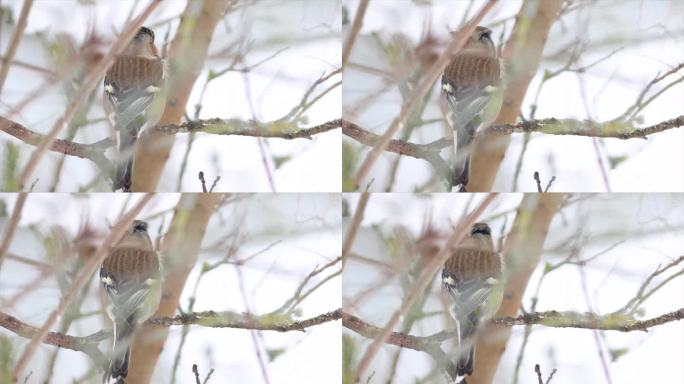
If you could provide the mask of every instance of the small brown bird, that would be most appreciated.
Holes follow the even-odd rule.
[[[164,61],[160,58],[154,43],[154,34],[152,30],[142,27],[131,42],[113,64],[106,74],[104,81],[104,104],[107,115],[117,133],[117,156],[113,181],[113,190],[130,191],[133,162],[133,149],[139,134],[149,124],[154,124],[161,114],[160,107],[154,104],[155,98],[160,92],[165,78]]]
[[[484,223],[474,223],[471,229],[470,235],[460,245],[453,249],[450,257],[445,263],[442,273],[443,290],[448,295],[450,302],[449,312],[457,323],[459,338],[459,351],[456,366],[456,376],[472,375],[474,363],[474,336],[480,323],[493,315],[501,304],[503,292],[503,280],[502,261],[499,254],[494,249],[490,227]]]
[[[470,155],[470,146],[479,127],[490,124],[499,112],[501,102],[500,87],[502,75],[501,71],[502,66],[498,57],[497,50],[491,39],[491,30],[485,27],[478,26],[468,40],[462,50],[457,53],[445,70],[442,77],[442,88],[449,110],[447,117],[449,124],[454,131],[454,152],[451,157],[452,175],[451,185],[460,186],[460,190],[464,191],[469,179]]]
[[[108,312],[114,324],[114,342],[112,350],[113,357],[103,377],[103,383],[123,383],[128,373],[130,350],[133,335],[137,326],[149,318],[155,312],[160,300],[160,264],[158,254],[155,250],[147,230],[147,223],[136,219],[130,228],[117,245],[113,247],[101,266],[100,277],[102,285],[111,302]]]

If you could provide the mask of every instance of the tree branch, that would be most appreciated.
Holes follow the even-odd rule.
[[[110,147],[114,146],[115,142],[108,138],[96,143],[90,144],[82,144],[60,139],[56,139],[49,145],[48,150],[93,161],[101,171],[105,171],[109,169],[109,161],[104,154],[105,150]],[[35,132],[16,122],[0,116],[0,131],[3,131],[29,145],[37,146],[46,140],[45,135]]]
[[[632,316],[611,314],[605,315],[567,311],[548,311],[522,314],[516,317],[503,317],[492,319],[483,327],[509,327],[515,325],[542,325],[554,328],[573,328],[599,330],[608,330],[624,332],[639,331],[646,331],[652,327],[684,319],[684,307],[675,311],[642,321],[635,320]],[[400,332],[392,332],[384,343],[427,353],[450,375],[454,372],[454,366],[441,349],[440,344],[456,337],[458,333],[457,329],[443,331],[430,336],[417,336]],[[382,329],[346,312],[342,312],[342,326],[370,340],[376,340]]]
[[[508,327],[518,325],[541,325],[553,328],[569,328],[617,331],[622,332],[645,331],[653,327],[675,321],[684,320],[684,307],[646,320],[636,320],[633,316],[614,314],[601,315],[571,311],[549,311],[525,313],[515,317],[501,317],[490,319],[484,327]],[[407,333],[393,332],[385,343],[416,350],[423,351],[431,344],[438,344],[456,337],[458,333],[457,328],[452,330],[442,331],[429,336],[415,336]],[[343,326],[365,337],[375,338],[380,329],[354,316],[342,311]]]
[[[684,126],[684,115],[679,116],[647,127],[639,128],[628,122],[611,121],[602,123],[584,120],[548,118],[524,121],[514,124],[507,124],[491,126],[476,134],[481,137],[509,135],[515,133],[526,133],[535,132],[556,135],[566,135],[590,137],[611,138],[626,140],[638,138],[645,139],[647,136]],[[439,174],[448,174],[448,166],[446,162],[439,154],[441,150],[453,145],[451,140],[443,138],[426,144],[418,144],[393,138],[385,148],[386,151],[425,160],[430,163]],[[379,140],[380,136],[362,128],[353,122],[342,119],[341,123],[343,134],[366,146],[373,147]]]
[[[289,140],[302,138],[309,139],[318,134],[330,131],[342,126],[342,119],[334,119],[318,125],[306,128],[302,128],[291,122],[274,121],[265,123],[235,119],[223,119],[213,118],[186,122],[178,125],[172,124],[150,128],[150,135],[173,135],[179,133],[201,132],[210,134],[278,138]],[[111,170],[111,162],[105,155],[106,150],[116,144],[110,137],[91,144],[84,144],[62,139],[55,139],[47,149],[51,151],[90,160],[98,167],[101,172],[109,177]],[[16,122],[0,116],[0,130],[32,146],[37,146],[45,140],[45,135],[35,132]]]
[[[294,122],[288,121],[274,121],[265,123],[254,121],[248,121],[237,119],[221,119],[215,118],[186,122],[178,125],[172,124],[165,125],[152,128],[150,134],[157,135],[173,135],[179,133],[201,132],[222,135],[231,135],[273,138],[291,139],[304,138],[311,139],[314,135],[326,132],[342,126],[342,119],[336,119],[308,128],[300,128]]]
[[[162,328],[180,325],[195,325],[214,328],[228,328],[262,330],[267,330],[280,332],[301,331],[314,326],[341,319],[342,315],[342,308],[307,319],[301,320],[293,320],[288,317],[278,317],[271,314],[260,316],[225,311],[221,312],[208,311],[188,313],[172,317],[159,317],[147,320],[144,327],[151,328]],[[87,336],[80,337],[54,332],[49,332],[43,341],[43,343],[75,351],[85,352],[95,360],[103,360],[104,356],[97,346],[102,341],[112,337],[112,330],[103,330]],[[38,334],[39,329],[23,322],[15,317],[0,311],[0,326],[23,338],[32,339]]]

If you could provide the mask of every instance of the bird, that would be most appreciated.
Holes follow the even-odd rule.
[[[104,106],[107,117],[116,131],[117,139],[117,157],[115,162],[113,179],[113,191],[130,192],[132,180],[133,158],[133,152],[134,146],[141,131],[151,124],[155,124],[161,115],[163,104],[158,102],[165,78],[165,61],[160,57],[154,42],[155,37],[153,31],[146,27],[141,27],[133,39],[119,56],[118,55],[104,77]]]
[[[148,233],[148,225],[145,221],[135,220],[119,242],[112,248],[102,264],[100,270],[100,280],[103,288],[111,303],[108,309],[108,314],[114,325],[114,340],[112,350],[112,357],[103,377],[103,383],[110,384],[124,384],[128,371],[132,338],[137,327],[151,316],[157,308],[161,297],[160,278],[160,260]]]
[[[442,270],[442,283],[443,291],[449,299],[449,313],[456,322],[458,333],[459,351],[456,364],[456,376],[472,375],[474,367],[474,338],[478,325],[493,316],[500,306],[503,295],[503,263],[499,253],[495,251],[490,228],[486,223],[476,223],[471,226],[470,234],[458,246],[454,247]]]
[[[454,132],[453,153],[450,154],[450,186],[459,187],[460,191],[465,192],[469,179],[470,157],[470,146],[478,129],[492,123],[500,108],[502,97],[501,93],[502,71],[503,66],[498,56],[498,52],[491,38],[491,29],[478,25],[463,47],[451,60],[444,71],[441,80],[442,95],[447,105],[447,122]]]

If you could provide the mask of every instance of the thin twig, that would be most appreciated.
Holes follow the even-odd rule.
[[[201,384],[198,368],[197,364],[193,364],[192,367],[192,371],[195,377],[195,380],[196,384]]]
[[[370,197],[370,193],[366,192],[362,192],[359,199],[355,212],[347,231],[342,248],[342,268],[344,269],[345,264],[348,257],[357,232],[363,219],[364,212],[366,208],[367,203]]]
[[[202,190],[205,194],[207,191],[206,184],[203,171],[200,171],[199,174],[199,179],[201,182]]]
[[[24,31],[27,25],[27,19],[33,4],[33,0],[24,0],[19,17],[15,25],[14,30],[6,51],[2,59],[2,65],[0,68],[0,94],[2,94],[2,90],[8,73],[21,39],[24,34]]]
[[[368,6],[369,0],[361,0],[357,9],[353,23],[351,27],[347,38],[344,44],[343,52],[342,57],[342,66],[345,67],[348,61],[350,55],[357,36],[361,29],[364,17]]]
[[[0,242],[0,274],[2,270],[2,265],[12,240],[20,219],[27,196],[27,193],[23,192],[18,195],[11,215],[9,221],[5,224],[5,228],[3,232],[2,240]]]

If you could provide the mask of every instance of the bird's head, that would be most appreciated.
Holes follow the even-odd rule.
[[[155,44],[154,45],[155,37],[154,32],[150,29],[143,26],[138,31],[133,39],[126,48],[123,53],[124,56],[139,56],[151,58],[154,58],[158,56],[157,50]]]
[[[492,40],[491,35],[492,31],[488,28],[481,26],[477,26],[467,41],[463,50],[472,53],[488,56],[496,56],[497,54],[496,48]]]
[[[471,229],[471,235],[472,237],[481,236],[486,236],[491,237],[491,228],[485,223],[474,223]]]
[[[143,43],[154,43],[155,37],[154,32],[150,29],[146,27],[142,26],[138,31],[134,38],[134,42],[135,41]]]
[[[141,220],[134,220],[126,232],[117,245],[121,247],[130,247],[148,249],[153,249],[153,245],[148,230],[148,223]]]
[[[131,234],[138,233],[147,233],[148,227],[148,223],[144,221],[140,220],[134,220],[129,230],[130,235]]]

